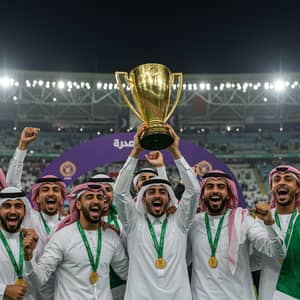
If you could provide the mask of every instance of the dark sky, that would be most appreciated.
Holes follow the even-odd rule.
[[[298,15],[299,6],[282,1],[261,1],[256,3],[252,1],[240,1],[236,4],[225,1],[163,1],[150,1],[142,0],[135,3],[131,1],[99,1],[95,2],[83,1],[21,1],[17,2],[2,0],[0,14],[0,67],[7,68],[59,71],[112,73],[117,70],[129,71],[137,65],[149,62],[156,62],[168,65],[173,72],[196,73],[239,73],[300,71],[300,19]],[[168,8],[162,8],[163,3]]]

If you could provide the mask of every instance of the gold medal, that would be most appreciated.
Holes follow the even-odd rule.
[[[22,286],[26,287],[27,285],[24,279],[22,278],[18,278],[16,281],[16,285],[21,286]]]
[[[96,272],[92,272],[90,275],[89,280],[90,278],[90,283],[93,284],[94,284],[98,281],[99,277],[98,273]]]
[[[208,263],[211,268],[216,268],[218,264],[218,261],[216,257],[214,256],[213,256],[209,258]]]
[[[159,258],[155,261],[155,265],[157,269],[164,269],[166,266],[166,260],[163,258]]]

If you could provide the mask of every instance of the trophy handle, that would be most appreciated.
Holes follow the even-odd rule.
[[[171,73],[171,77],[170,82],[171,82],[171,86],[173,86],[174,80],[174,79],[177,75],[178,79],[179,85],[177,92],[176,98],[174,103],[171,109],[168,114],[164,120],[164,124],[169,119],[175,110],[177,105],[179,101],[182,90],[183,77],[182,73]]]
[[[122,84],[121,77],[121,76],[125,76],[124,77],[126,84],[132,86],[132,82],[128,77],[128,73],[126,72],[121,72],[117,71],[116,73],[115,71],[115,76],[120,92],[124,99],[127,104],[131,110],[136,116],[138,118],[142,121],[143,121],[142,118],[131,103],[128,97]]]

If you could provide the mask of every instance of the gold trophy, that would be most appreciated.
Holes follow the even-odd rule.
[[[166,148],[173,143],[173,139],[168,130],[165,123],[166,123],[173,113],[179,101],[182,89],[182,73],[171,73],[168,67],[164,65],[155,63],[147,63],[136,67],[130,71],[129,76],[127,72],[115,72],[115,75],[119,90],[125,101],[133,113],[143,122],[147,123],[148,126],[140,140],[140,144],[144,149],[153,150],[158,150]],[[176,77],[178,77],[177,92],[173,105],[171,105],[171,90],[176,83],[174,81]],[[125,91],[126,86],[130,87],[133,102],[130,101]],[[125,84],[122,83],[122,77],[124,77]]]

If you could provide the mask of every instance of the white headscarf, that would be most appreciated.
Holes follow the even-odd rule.
[[[142,169],[136,172],[133,179],[133,184],[135,188],[138,180],[138,179],[141,175],[142,174],[147,173],[154,174],[154,176],[158,176],[157,170],[152,168],[142,168]]]
[[[146,207],[143,202],[142,199],[146,190],[155,185],[160,185],[166,188],[168,192],[171,202],[170,200],[169,207],[172,206],[178,207],[178,201],[170,184],[167,180],[158,176],[156,176],[151,178],[151,179],[144,182],[140,191],[138,192],[136,205],[138,212],[144,215],[148,212],[147,211]]]
[[[104,184],[108,184],[112,186],[113,189],[114,187],[114,179],[111,177],[105,174],[100,174],[102,173],[95,175],[89,179],[89,182],[94,182]]]
[[[25,213],[23,221],[21,225],[22,227],[26,227],[30,225],[31,214],[32,208],[29,199],[25,196],[25,192],[18,188],[14,187],[6,187],[0,191],[0,206],[5,202],[9,200],[14,200],[21,199],[25,206]]]

